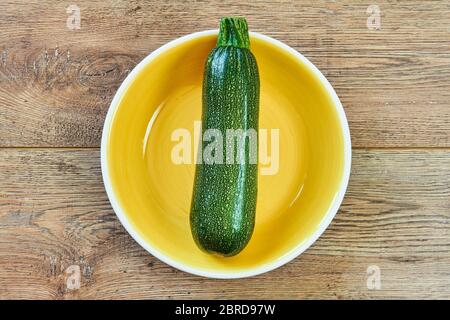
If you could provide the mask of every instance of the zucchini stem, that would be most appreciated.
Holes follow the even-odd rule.
[[[241,17],[223,17],[220,22],[220,28],[218,37],[217,46],[231,46],[241,48],[245,48],[250,49],[250,44],[249,35],[247,22],[245,18]]]

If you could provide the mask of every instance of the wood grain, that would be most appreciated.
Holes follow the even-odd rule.
[[[50,0],[0,1],[0,298],[105,299],[136,298],[278,298],[450,298],[450,37],[450,1],[374,1],[381,11],[381,30],[369,30],[366,24],[368,3],[356,1],[258,0],[245,3],[241,1],[83,0],[72,1],[81,9],[81,30],[71,30],[66,27],[68,3]],[[217,20],[224,15],[246,15],[252,29],[277,38],[304,54],[326,75],[342,100],[350,125],[354,150],[351,179],[345,200],[331,226],[311,248],[292,262],[270,273],[242,280],[211,280],[190,275],[167,266],[139,247],[122,227],[111,209],[102,184],[98,149],[105,114],[116,89],[134,66],[149,53],[170,40],[189,33],[217,27]],[[379,266],[381,273],[381,290],[369,290],[366,285],[368,266]],[[70,265],[80,267],[82,287],[72,291],[67,285]]]
[[[7,148],[0,151],[0,298],[54,298],[58,299],[81,298],[115,299],[124,298],[281,298],[450,298],[450,151],[444,150],[355,150],[353,157],[353,170],[347,195],[339,212],[330,227],[312,247],[292,262],[272,272],[248,279],[234,280],[211,280],[190,275],[167,266],[139,247],[123,229],[111,209],[102,183],[98,149],[15,149]],[[69,265],[79,265],[81,272],[81,287],[77,290],[69,290],[66,285],[67,277],[66,271]],[[367,290],[367,267],[377,264],[381,271],[381,290]]]
[[[95,1],[75,0],[81,11],[81,30],[71,30],[66,27],[68,3],[48,0],[38,1],[1,1],[0,7],[0,146],[7,147],[27,146],[52,147],[99,147],[103,118],[116,89],[135,64],[150,52],[170,40],[191,32],[216,28],[219,16],[237,14],[246,16],[253,30],[278,38],[301,52],[320,68],[333,84],[345,107],[350,124],[354,147],[450,147],[450,81],[450,54],[448,48],[450,41],[450,3],[446,1],[375,1],[382,11],[381,31],[369,30],[366,25],[368,4],[351,1],[275,1],[261,0],[244,3],[239,1],[129,1],[109,0]]]

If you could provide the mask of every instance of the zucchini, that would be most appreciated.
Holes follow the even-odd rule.
[[[207,163],[204,159],[201,163],[197,161],[190,215],[191,231],[196,244],[204,251],[224,256],[233,256],[240,252],[247,244],[254,230],[257,194],[258,152],[259,88],[260,84],[257,64],[254,56],[250,50],[250,43],[247,22],[243,17],[227,17],[221,19],[217,45],[209,55],[205,64],[202,97],[202,138],[209,129],[219,130],[227,147],[221,149],[223,163]],[[251,142],[249,136],[243,136],[242,144],[233,142],[231,149],[227,149],[229,142],[227,134],[230,129],[247,133],[249,129],[256,133],[255,141]],[[227,158],[227,150],[232,150],[234,155],[239,154],[242,158],[231,158]],[[203,153],[207,147],[201,143],[198,151]]]

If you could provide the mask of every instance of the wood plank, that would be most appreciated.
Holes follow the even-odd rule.
[[[387,147],[406,146],[410,147],[449,146],[450,142],[450,81],[450,54],[448,48],[450,41],[450,1],[377,1],[366,3],[351,1],[337,1],[330,4],[330,17],[327,42],[327,54],[328,62],[327,75],[341,99],[349,119],[354,145],[360,147]],[[378,5],[381,15],[381,30],[376,31],[367,29],[367,9],[370,3]]]
[[[350,184],[344,203],[331,226],[312,248],[290,263],[268,274],[237,281],[204,279],[178,271],[160,262],[140,248],[123,229],[111,209],[102,185],[98,149],[0,149],[0,150],[0,298],[113,298],[331,298],[450,298],[450,151],[444,150],[427,151],[421,150],[355,150]],[[81,288],[70,291],[66,285],[67,276],[66,271],[69,265],[78,265],[81,273]],[[381,290],[369,290],[366,285],[367,267],[377,265],[381,272]]]
[[[247,16],[252,29],[278,38],[301,52],[317,65],[330,80],[341,98],[348,115],[354,147],[450,147],[450,110],[448,103],[450,96],[450,56],[447,45],[450,41],[450,4],[446,1],[435,1],[424,4],[420,1],[377,1],[382,13],[381,31],[367,30],[367,5],[348,1],[279,1],[257,0],[247,4],[236,1],[193,2],[175,1],[128,1],[114,0],[92,1],[82,0],[76,1],[81,11],[81,30],[69,30],[66,26],[66,3],[45,0],[41,1],[7,1],[0,4],[0,146],[18,146],[63,147],[68,146],[99,147],[103,120],[112,97],[120,83],[137,62],[150,52],[170,40],[191,32],[215,28],[219,16],[237,14]]]

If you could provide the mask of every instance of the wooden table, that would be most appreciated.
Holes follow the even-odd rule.
[[[73,0],[80,11],[80,28],[76,30],[76,20],[67,19],[74,14],[67,1],[7,1],[0,2],[0,298],[79,298],[83,299],[160,298],[450,298],[450,1],[285,1],[225,1],[205,2],[165,1]],[[348,192],[337,216],[322,237],[300,257],[273,272],[247,279],[233,280],[211,280],[187,274],[162,263],[142,249],[124,230],[112,210],[103,187],[100,170],[99,149],[103,121],[113,95],[128,72],[147,54],[170,40],[191,32],[216,28],[218,19],[225,15],[246,15],[252,29],[282,40],[305,55],[327,76],[341,98],[350,124],[353,146],[353,166]],[[367,8],[372,2],[381,10],[381,29],[376,30],[376,7]],[[381,288],[372,281],[379,274]],[[80,274],[79,288],[72,276]]]

